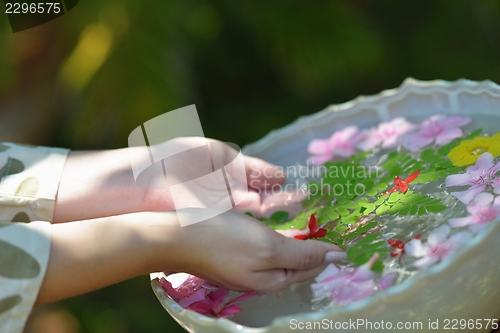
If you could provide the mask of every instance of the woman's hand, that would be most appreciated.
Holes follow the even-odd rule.
[[[52,241],[48,268],[37,301],[39,305],[95,290],[145,273],[170,270],[190,273],[227,288],[242,291],[272,292],[280,290],[291,284],[312,278],[322,271],[327,263],[340,259],[345,256],[336,246],[312,240],[301,241],[285,237],[245,214],[229,211],[216,217],[185,227],[180,226],[175,212],[140,213],[51,225]],[[185,209],[184,214],[194,213]]]
[[[131,167],[131,158],[150,157],[148,152],[135,154],[136,150],[147,149],[143,147],[103,151],[76,151],[70,152],[62,175],[55,206],[54,223],[82,220],[137,212],[175,210],[175,206],[169,190],[137,185]],[[285,181],[282,170],[260,159],[243,156],[243,160],[247,179],[241,179],[235,171],[235,180],[240,182],[246,191],[249,187],[248,196],[236,207],[241,211],[250,211],[260,215],[261,199],[259,192],[276,184],[281,184]],[[175,165],[176,173],[172,177],[192,179],[191,175],[197,173],[198,163],[189,163],[180,159],[179,165]],[[181,146],[181,151],[199,146],[199,142],[206,138],[178,138],[168,142],[173,148]],[[218,143],[217,155],[224,160],[228,160],[235,156],[236,152],[232,147],[208,138],[208,142]],[[212,184],[208,181],[197,184],[202,188],[215,194],[221,190],[219,184]],[[231,176],[230,168],[227,175]],[[225,185],[223,190],[227,192]]]
[[[159,242],[164,234],[172,241],[164,244],[165,249],[157,252],[157,263],[152,270],[159,271],[168,269],[180,272],[186,272],[233,290],[247,291],[271,292],[280,290],[293,283],[304,281],[317,275],[324,269],[327,263],[344,258],[345,254],[337,246],[313,240],[303,241],[285,237],[258,221],[244,214],[232,211],[228,211],[211,219],[188,226],[176,228],[168,227],[163,228],[157,227],[152,237],[159,237]],[[191,212],[188,210],[181,213],[188,214],[196,214],[195,209]]]

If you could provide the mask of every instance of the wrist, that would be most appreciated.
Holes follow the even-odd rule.
[[[144,194],[142,190],[135,185],[127,150],[123,149],[96,152],[86,151],[74,151],[69,154],[62,174],[55,205],[53,223],[90,219],[123,214],[141,211],[141,205]]]
[[[122,216],[123,222],[127,223],[131,229],[134,236],[134,251],[137,251],[142,259],[143,265],[141,268],[141,274],[148,274],[154,272],[169,270],[176,270],[180,269],[180,264],[186,254],[181,248],[181,244],[185,243],[182,228],[179,223],[175,212],[149,212],[145,213],[130,214]]]

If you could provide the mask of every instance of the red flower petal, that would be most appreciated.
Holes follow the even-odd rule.
[[[317,219],[316,218],[315,214],[311,214],[311,215],[308,222],[308,228],[311,234],[315,232],[318,227]]]
[[[385,192],[380,195],[382,196],[387,195],[392,193],[399,189],[399,185],[396,186]]]
[[[417,178],[420,173],[420,170],[417,171],[408,176],[405,180],[405,182],[409,183],[413,181]]]
[[[404,243],[402,241],[393,239],[389,239],[388,242],[389,245],[394,248],[400,249],[404,249]]]
[[[404,195],[408,190],[408,184],[406,182],[402,182],[399,189]]]
[[[295,234],[294,239],[302,240],[304,240],[308,239],[309,235],[303,234],[299,234],[301,235],[296,235]]]
[[[315,233],[311,234],[310,238],[312,237],[317,238],[325,236],[327,232],[327,230],[323,228],[318,229]]]

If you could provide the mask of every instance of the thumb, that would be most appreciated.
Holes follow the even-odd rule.
[[[345,253],[342,249],[335,245],[313,240],[299,240],[284,237],[284,241],[281,242],[274,257],[277,262],[274,262],[275,268],[282,268],[296,270],[306,270],[345,258]]]

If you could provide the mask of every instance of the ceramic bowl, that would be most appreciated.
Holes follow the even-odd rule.
[[[162,306],[188,332],[205,333],[246,332],[250,333],[305,332],[331,329],[336,332],[369,331],[388,331],[389,322],[393,330],[409,332],[439,332],[454,328],[462,332],[489,332],[493,329],[486,319],[497,320],[500,316],[500,220],[490,222],[489,226],[458,251],[433,267],[422,271],[411,279],[372,296],[344,307],[318,312],[309,312],[295,293],[286,291],[280,299],[270,296],[263,306],[261,301],[251,299],[241,303],[242,313],[229,319],[216,319],[183,309],[165,293],[157,281],[162,273],[151,274],[152,287]],[[245,154],[258,157],[284,167],[304,162],[307,157],[307,145],[311,139],[329,137],[334,131],[350,125],[366,128],[396,117],[405,117],[412,121],[417,122],[437,113],[470,115],[474,118],[470,128],[482,128],[489,133],[500,132],[500,86],[490,81],[475,82],[469,80],[447,81],[419,81],[409,78],[398,88],[384,91],[375,96],[361,96],[347,103],[330,106],[318,113],[302,117],[286,127],[273,131],[260,140],[243,148]]]

